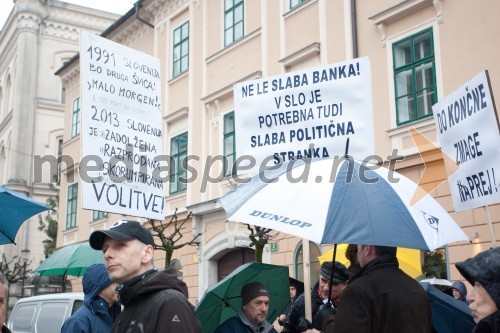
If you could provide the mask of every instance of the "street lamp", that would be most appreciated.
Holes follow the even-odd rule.
[[[21,251],[21,255],[23,263],[23,270],[22,283],[21,294],[21,298],[24,297],[24,291],[26,275],[26,269],[27,263],[29,260],[29,256],[30,250],[28,249],[24,249],[22,250]]]

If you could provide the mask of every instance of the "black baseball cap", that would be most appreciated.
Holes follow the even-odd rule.
[[[116,240],[127,241],[131,240],[136,239],[145,244],[154,246],[154,241],[151,232],[145,228],[141,226],[140,222],[124,220],[120,220],[113,223],[108,230],[101,230],[95,231],[90,235],[89,240],[90,246],[94,249],[101,250],[106,237],[107,236]]]

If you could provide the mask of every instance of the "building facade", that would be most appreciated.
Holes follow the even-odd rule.
[[[500,7],[495,0],[475,1],[409,0],[358,1],[352,0],[280,0],[276,1],[240,0],[211,1],[205,0],[143,0],[101,35],[106,38],[159,58],[161,62],[164,152],[180,164],[188,155],[199,157],[190,163],[200,174],[186,184],[178,179],[187,173],[181,168],[171,168],[166,190],[166,221],[176,212],[182,217],[192,212],[191,225],[184,231],[187,237],[201,233],[199,247],[186,246],[174,252],[174,258],[190,290],[190,300],[196,305],[206,289],[239,265],[253,259],[246,225],[229,221],[216,200],[234,186],[231,167],[211,162],[213,156],[222,155],[231,160],[236,154],[234,142],[239,136],[234,130],[234,104],[233,87],[236,83],[366,56],[371,59],[375,152],[388,163],[394,148],[405,158],[396,164],[397,170],[417,183],[426,167],[429,176],[423,185],[429,188],[447,178],[439,148],[430,148],[424,153],[426,164],[410,136],[409,128],[416,128],[439,147],[431,106],[484,69],[488,69],[494,95],[500,92],[500,67],[496,61],[500,55],[500,45],[488,42],[487,35],[500,29],[500,22],[491,17]],[[63,140],[63,154],[71,157],[68,165],[62,166],[60,213],[58,247],[86,240],[93,230],[103,229],[122,216],[81,210],[81,180],[79,174],[81,155],[79,100],[80,96],[79,62],[76,58],[56,72],[61,78],[67,94]],[[449,279],[461,278],[452,264],[487,249],[491,244],[484,208],[458,213],[454,211],[448,184],[444,183],[430,192],[454,218],[473,241],[450,244],[447,248]],[[302,278],[302,239],[278,233],[264,250],[264,262],[289,266],[291,276]],[[496,236],[500,233],[500,205],[488,207]],[[317,268],[316,256],[330,248],[311,244],[311,263]],[[157,266],[163,267],[160,253],[156,259]]]
[[[118,15],[57,1],[21,0],[16,2],[4,26],[0,32],[0,184],[28,196],[41,203],[45,203],[49,197],[57,194],[48,186],[57,174],[57,170],[39,169],[33,156],[49,156],[55,159],[60,155],[63,137],[65,93],[61,80],[53,73],[78,52],[80,29],[84,28],[95,33],[100,33],[117,19]],[[0,251],[9,261],[16,256],[20,257],[25,256],[28,261],[28,269],[34,268],[45,258],[43,241],[48,237],[38,229],[38,219],[36,215],[22,225],[15,240],[17,245],[5,245],[0,247]],[[11,290],[11,295],[17,294]]]

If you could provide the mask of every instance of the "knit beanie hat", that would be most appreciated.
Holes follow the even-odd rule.
[[[244,285],[241,291],[242,306],[248,303],[255,298],[261,296],[268,296],[269,298],[269,293],[267,289],[262,283],[258,282],[251,282]]]

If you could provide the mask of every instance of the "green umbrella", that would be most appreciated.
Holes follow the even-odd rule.
[[[77,276],[83,276],[87,267],[93,264],[104,263],[104,257],[102,252],[91,248],[88,242],[85,242],[62,247],[51,255],[34,270],[44,276],[50,275]]]
[[[242,307],[240,294],[242,288],[246,283],[256,281],[263,283],[267,288],[270,294],[270,304],[267,319],[271,324],[279,316],[286,304],[290,300],[289,285],[289,274],[288,267],[252,262],[240,266],[224,279],[208,289],[205,293],[196,309],[197,314],[201,324],[203,333],[211,333],[221,324],[228,319],[236,315],[238,310]]]

